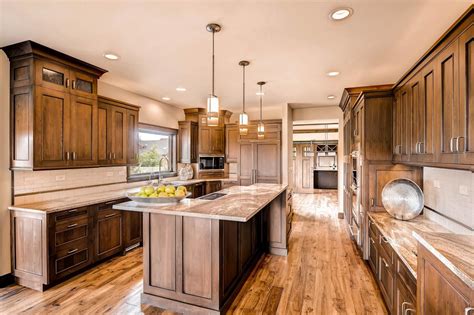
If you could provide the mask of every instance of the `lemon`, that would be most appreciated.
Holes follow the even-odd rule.
[[[158,195],[158,197],[168,197],[168,194],[165,192],[160,192]]]

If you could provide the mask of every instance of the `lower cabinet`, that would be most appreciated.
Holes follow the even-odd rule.
[[[368,263],[375,277],[385,303],[389,314],[404,315],[411,315],[416,314],[416,298],[417,284],[415,279],[405,264],[398,256],[393,249],[388,241],[384,237],[370,217],[369,218],[369,256]]]
[[[129,212],[112,209],[113,205],[129,199],[122,199],[115,201],[50,213],[32,212],[17,210],[11,212],[12,240],[12,252],[14,264],[13,272],[19,284],[40,291],[98,262],[137,246],[142,242],[142,213]]]
[[[206,183],[206,187],[205,194],[209,194],[220,190],[222,189],[222,181],[218,180],[219,181],[207,181]]]

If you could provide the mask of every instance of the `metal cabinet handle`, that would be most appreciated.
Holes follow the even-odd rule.
[[[69,229],[75,227],[79,224],[75,223],[73,224],[71,224],[66,227]]]
[[[68,88],[69,86],[69,80],[70,79],[66,78],[65,83],[65,87]]]
[[[72,160],[76,160],[76,152],[72,152]]]
[[[450,146],[450,152],[454,152],[454,148],[453,144],[454,138],[450,138],[450,143],[449,148]]]
[[[71,254],[77,252],[78,250],[78,248],[74,248],[76,249],[69,250],[67,253],[67,254]]]
[[[77,212],[77,209],[72,209],[67,211],[68,213],[72,213]]]
[[[382,260],[386,268],[389,268],[389,265],[383,257],[382,256]]]
[[[474,310],[474,307],[466,307],[464,313],[465,315],[469,315],[470,312]]]
[[[65,152],[65,158],[67,162],[70,158],[70,152]]]
[[[381,240],[385,243],[388,243],[389,242],[388,239],[383,236],[381,236]]]
[[[460,151],[460,147],[459,143],[461,138],[464,142],[464,137],[460,136],[461,137],[456,137],[455,146],[456,152],[464,152],[465,151],[464,144],[463,142],[462,146],[462,150]]]
[[[374,198],[371,198],[370,201],[372,207],[374,207],[375,203]]]
[[[72,80],[72,89],[76,89],[76,81],[74,80]]]
[[[416,310],[415,309],[407,308],[404,313],[404,315],[407,315],[412,312],[415,314],[416,314]]]
[[[109,218],[114,216],[117,214],[115,213],[111,213],[113,214],[109,214],[105,216],[105,218]]]
[[[116,154],[114,153],[112,153],[114,161],[116,158]]]

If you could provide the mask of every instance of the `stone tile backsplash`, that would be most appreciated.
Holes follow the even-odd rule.
[[[112,184],[123,183],[127,182],[127,171],[125,166],[113,167],[92,168],[57,170],[33,171],[15,171],[13,187],[15,196],[35,193],[48,192],[65,189],[81,188],[85,187]]]
[[[441,216],[428,210],[425,214],[442,225],[454,232],[462,233],[474,230],[474,173],[468,171],[434,168],[425,167],[423,171],[425,204],[428,207],[442,214]],[[465,228],[453,221],[460,222],[470,228]],[[451,222],[445,217],[452,219]]]

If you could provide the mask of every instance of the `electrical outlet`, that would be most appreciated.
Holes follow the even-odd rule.
[[[56,181],[65,181],[66,177],[66,175],[57,175],[55,178]]]
[[[459,194],[468,196],[469,195],[469,191],[468,186],[464,185],[460,185],[459,188]]]
[[[440,181],[438,180],[434,180],[433,183],[434,187],[436,188],[440,188]]]
[[[108,177],[112,177],[113,176],[113,172],[107,172],[106,175]]]

